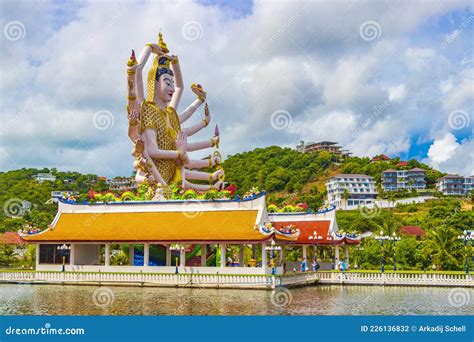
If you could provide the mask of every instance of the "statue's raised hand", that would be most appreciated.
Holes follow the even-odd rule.
[[[151,48],[151,52],[157,55],[163,55],[165,54],[161,48],[160,48],[158,44],[155,44],[151,43],[149,44],[145,44]]]
[[[176,64],[179,63],[179,60],[177,55],[166,55],[170,60],[172,64]]]
[[[207,94],[204,90],[203,87],[199,84],[194,84],[194,82],[191,86],[191,89],[197,96],[202,102],[204,102],[207,96]]]
[[[131,55],[128,61],[127,62],[127,74],[132,75],[136,72],[136,70],[141,68],[142,66],[140,63],[139,65],[136,59],[134,50],[132,50]]]
[[[137,126],[140,120],[140,112],[137,110],[133,109],[129,109],[128,112],[128,121],[130,126]]]

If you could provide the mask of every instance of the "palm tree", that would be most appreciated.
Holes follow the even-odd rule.
[[[446,225],[442,225],[428,231],[424,245],[424,249],[425,255],[429,255],[434,264],[438,270],[445,269],[452,269],[457,267],[458,263],[457,253],[460,247],[455,230]]]
[[[386,196],[389,203],[389,207],[390,205],[391,202],[393,204],[395,200],[395,193],[392,191],[388,191]]]
[[[397,219],[392,216],[387,216],[389,217],[384,217],[382,223],[376,223],[376,228],[386,236],[392,237],[394,233],[397,233],[401,225]],[[396,246],[394,243],[390,243],[390,241],[386,241],[381,248],[381,251],[384,256],[388,254],[392,259],[395,254],[396,250]]]

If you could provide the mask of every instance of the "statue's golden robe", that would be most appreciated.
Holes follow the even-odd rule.
[[[180,128],[179,118],[175,109],[169,106],[164,110],[159,109],[154,102],[146,101],[142,104],[140,111],[140,124],[139,131],[141,134],[147,129],[153,129],[156,133],[156,143],[159,150],[169,150],[176,151],[176,141]],[[176,159],[166,159],[152,158],[152,159],[163,179],[167,183],[179,181],[181,175],[176,163]]]

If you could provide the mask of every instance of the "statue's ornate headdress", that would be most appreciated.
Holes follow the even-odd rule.
[[[147,93],[148,97],[146,100],[152,102],[154,98],[155,92],[155,80],[158,81],[160,77],[164,74],[168,74],[174,77],[174,75],[170,67],[171,61],[169,57],[161,55],[162,56],[156,56],[153,60],[153,64],[148,74],[147,87]],[[160,31],[159,36],[158,45],[165,54],[169,52],[166,44],[163,40],[161,32]]]

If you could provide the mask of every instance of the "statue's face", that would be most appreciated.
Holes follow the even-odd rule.
[[[155,87],[158,91],[158,97],[164,102],[170,102],[173,94],[175,91],[174,81],[173,76],[172,76],[168,74],[164,74],[160,76],[159,81],[155,81]]]

